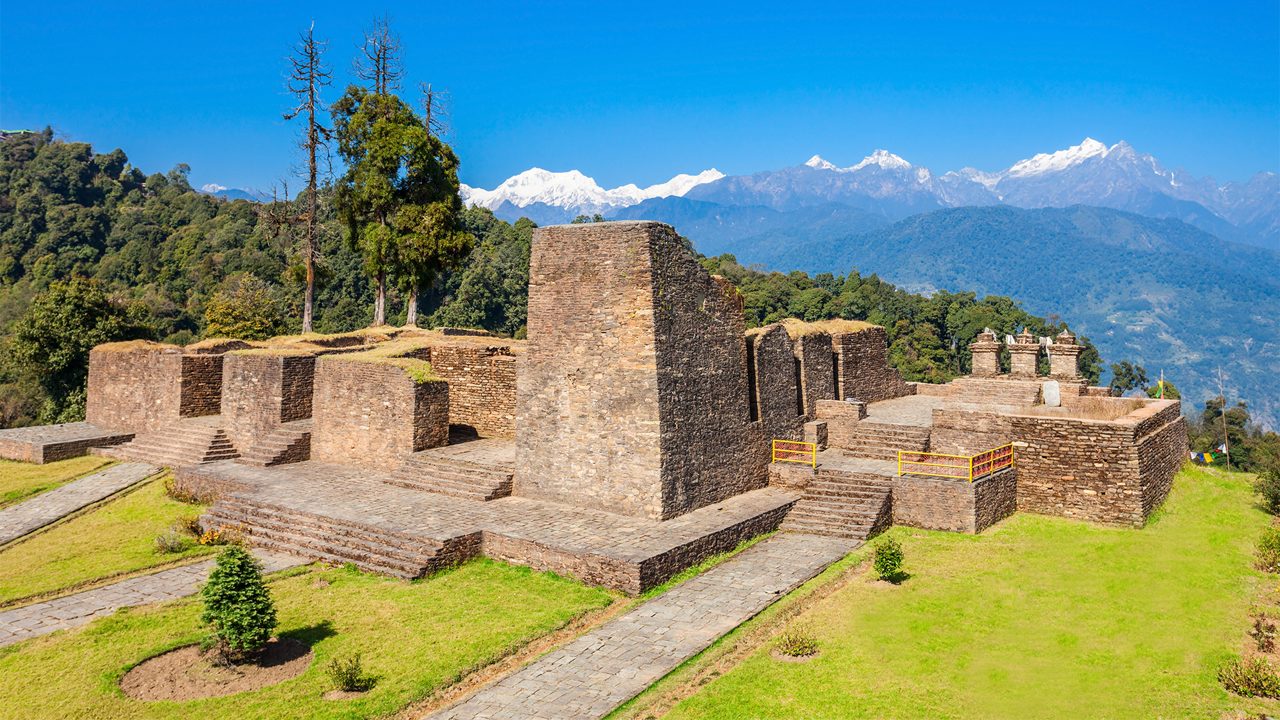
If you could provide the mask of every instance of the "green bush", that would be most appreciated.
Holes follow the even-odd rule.
[[[1280,573],[1280,528],[1274,527],[1268,527],[1263,533],[1257,544],[1255,556],[1255,566],[1260,570],[1273,573]]]
[[[807,657],[816,654],[818,650],[818,641],[807,625],[793,625],[787,627],[779,637],[776,643],[776,647],[779,652],[790,657]]]
[[[877,544],[874,553],[874,567],[879,577],[884,580],[895,583],[900,582],[903,578],[902,566],[904,558],[904,554],[900,544],[894,539],[890,537]]]
[[[1225,689],[1236,694],[1251,697],[1280,698],[1280,680],[1271,664],[1264,658],[1257,657],[1246,660],[1236,658],[1222,666],[1218,673],[1218,679]]]
[[[263,580],[259,564],[244,548],[233,545],[220,552],[208,581],[200,592],[205,608],[200,619],[211,629],[210,645],[221,659],[230,662],[240,662],[255,654],[265,646],[277,624],[276,612],[268,590]]]
[[[168,530],[157,536],[154,541],[155,552],[163,554],[173,554],[180,553],[188,549],[191,544],[191,539],[176,531],[172,530]]]
[[[175,532],[185,535],[198,538],[202,533],[202,529],[199,515],[188,515],[178,518],[174,523],[171,529]]]
[[[375,678],[364,673],[362,666],[361,655],[357,653],[349,656],[333,658],[328,664],[326,669],[335,686],[339,690],[347,692],[364,692],[371,689],[375,683]]]
[[[1254,483],[1254,490],[1258,494],[1265,509],[1272,515],[1280,515],[1280,472],[1268,469],[1260,473]]]

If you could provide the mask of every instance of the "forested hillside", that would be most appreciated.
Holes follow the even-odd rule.
[[[48,132],[7,137],[0,144],[0,323],[4,333],[0,356],[0,425],[75,420],[82,413],[86,355],[93,343],[136,336],[183,344],[212,333],[258,335],[299,331],[303,274],[296,228],[277,219],[295,213],[294,203],[259,204],[218,199],[192,190],[183,167],[149,175],[131,165],[121,149],[98,155],[88,144],[58,141]],[[749,324],[756,325],[786,317],[867,319],[889,328],[892,360],[909,379],[941,381],[968,370],[967,343],[986,325],[1008,333],[1026,324],[1039,334],[1052,334],[1063,325],[1031,316],[1007,297],[978,298],[972,293],[937,293],[928,298],[904,291],[873,276],[763,272],[743,267],[730,256],[703,259],[708,269],[731,278],[744,294]],[[506,335],[523,336],[532,221],[503,222],[487,210],[471,208],[462,213],[463,227],[476,241],[459,270],[443,273],[418,300],[425,325],[479,326]],[[320,192],[314,331],[341,332],[370,324],[374,295],[361,255],[346,241],[347,227],[333,214],[331,188]],[[405,321],[405,296],[392,286],[388,302],[390,323]],[[1095,350],[1085,353],[1085,371],[1096,381],[1101,365]]]

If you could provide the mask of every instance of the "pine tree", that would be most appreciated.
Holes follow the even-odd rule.
[[[205,608],[200,621],[210,626],[215,650],[223,659],[233,662],[242,661],[258,652],[265,646],[277,624],[275,608],[262,576],[259,564],[247,551],[236,545],[230,545],[218,556],[208,581],[200,591]]]

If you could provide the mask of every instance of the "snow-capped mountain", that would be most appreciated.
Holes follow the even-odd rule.
[[[200,191],[206,194],[230,200],[244,199],[253,202],[267,202],[272,198],[265,193],[254,189],[228,187],[214,183],[207,183],[201,187]]]
[[[804,218],[815,217],[813,209],[829,206],[858,209],[863,219],[879,217],[886,222],[941,208],[1006,204],[1021,208],[1065,207],[1078,204],[1112,208],[1154,217],[1179,219],[1226,239],[1280,248],[1280,176],[1263,172],[1246,182],[1220,184],[1210,178],[1197,178],[1182,170],[1167,170],[1153,157],[1122,141],[1109,145],[1087,136],[1081,143],[1053,152],[1036,154],[995,172],[969,168],[937,174],[885,149],[877,149],[853,165],[843,166],[816,154],[800,165],[746,175],[726,176],[714,169],[695,175],[678,175],[667,182],[641,189],[632,183],[608,190],[577,170],[557,173],[535,168],[512,177],[491,191],[463,186],[464,201],[494,210],[499,216],[513,220],[523,215],[542,223],[564,222],[579,214],[635,217],[649,209],[657,220],[666,212],[677,213],[687,221],[697,207],[710,218],[723,218],[725,208],[752,207],[783,213],[805,210]],[[687,198],[697,204],[664,202],[663,198]]]
[[[628,184],[612,189],[604,189],[593,179],[576,170],[554,172],[538,168],[532,168],[510,178],[492,190],[461,185],[462,200],[471,205],[485,207],[495,211],[507,204],[519,208],[541,205],[564,210],[575,215],[596,213],[635,205],[647,199],[675,196],[682,196],[698,185],[718,180],[725,175],[713,168],[695,175],[679,174],[665,182],[641,188],[634,184]]]

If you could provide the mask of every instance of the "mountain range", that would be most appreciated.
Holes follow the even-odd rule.
[[[1088,138],[1077,146],[1025,159],[994,173],[969,168],[938,174],[881,149],[845,168],[815,155],[799,166],[729,177],[713,169],[642,189],[630,184],[607,191],[581,172],[525,171],[491,191],[463,187],[463,199],[509,220],[527,216],[540,224],[563,223],[581,214],[600,214],[609,219],[651,219],[671,223],[705,255],[732,253],[742,262],[780,271],[876,273],[912,292],[942,289],[1012,296],[1034,314],[1060,316],[1096,343],[1109,362],[1130,359],[1173,380],[1195,406],[1217,392],[1217,370],[1223,369],[1228,395],[1248,399],[1253,416],[1269,427],[1280,427],[1280,393],[1273,388],[1280,371],[1280,176],[1264,172],[1243,183],[1221,183],[1165,167],[1123,141],[1109,146]]]

